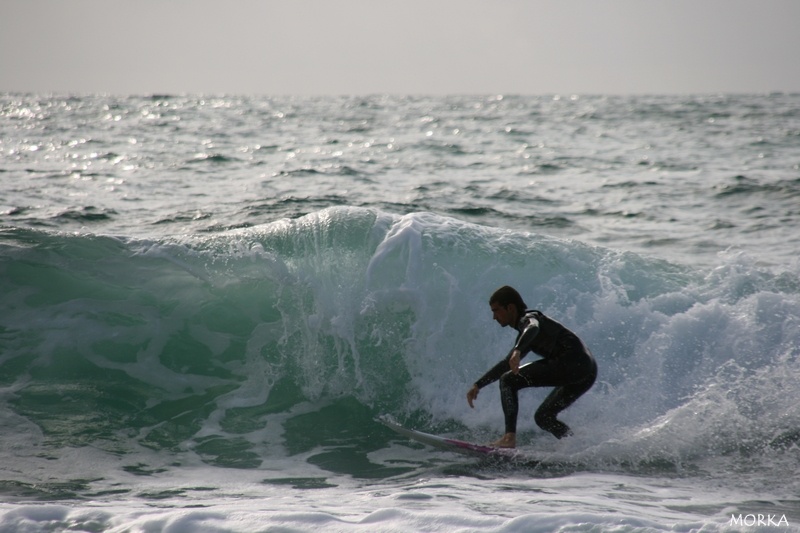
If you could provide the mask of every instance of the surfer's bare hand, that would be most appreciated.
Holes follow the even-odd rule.
[[[480,390],[477,385],[473,385],[471,389],[467,392],[467,399],[468,403],[471,408],[474,408],[473,401],[478,398],[479,390]]]
[[[514,374],[518,374],[520,365],[521,353],[519,350],[514,350],[509,360],[510,369]]]

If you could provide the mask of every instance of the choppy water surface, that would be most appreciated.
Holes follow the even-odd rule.
[[[552,235],[687,262],[714,266],[716,253],[733,245],[769,262],[784,263],[796,258],[800,182],[800,95],[763,96],[631,97],[474,97],[259,98],[166,96],[138,97],[5,95],[0,102],[3,175],[2,222],[9,225],[132,235],[195,233],[262,224],[283,217],[294,217],[334,205],[370,207],[401,214],[425,210],[480,224]]]

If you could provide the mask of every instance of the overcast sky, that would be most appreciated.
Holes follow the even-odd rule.
[[[800,91],[800,0],[405,0],[399,1],[365,0],[0,0],[0,92],[97,92],[127,94],[180,93],[299,94],[421,94],[678,93]]]

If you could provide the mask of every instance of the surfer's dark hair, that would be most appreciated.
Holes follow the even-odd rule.
[[[513,288],[509,286],[503,286],[496,290],[489,299],[489,305],[497,304],[505,308],[509,305],[514,305],[516,308],[520,316],[526,311],[527,307],[520,294]]]

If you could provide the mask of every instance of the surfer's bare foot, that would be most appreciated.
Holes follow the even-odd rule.
[[[491,444],[491,446],[501,448],[516,448],[516,435],[513,433],[506,433],[503,437],[496,441]]]

